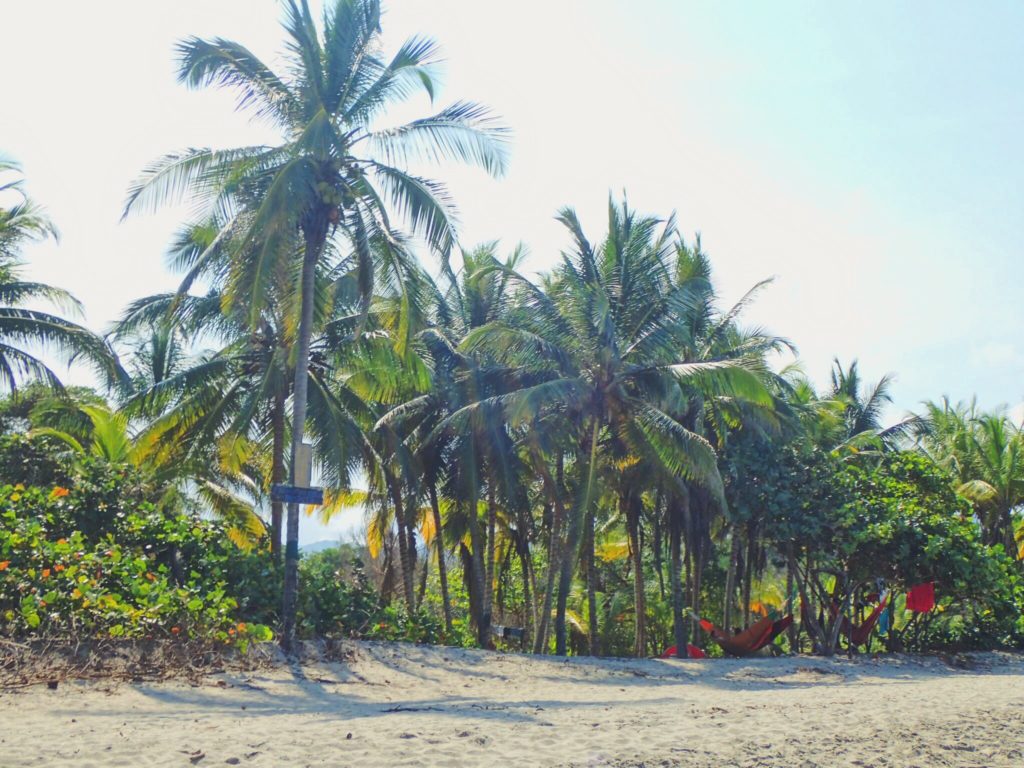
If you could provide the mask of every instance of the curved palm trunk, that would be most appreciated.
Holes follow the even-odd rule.
[[[301,279],[301,312],[295,370],[293,408],[292,446],[290,474],[290,481],[294,484],[296,479],[297,457],[303,443],[308,394],[308,373],[314,310],[315,270],[325,245],[327,232],[326,218],[318,218],[305,229],[305,245]],[[287,520],[282,617],[282,631],[281,644],[286,653],[293,654],[296,649],[296,621],[298,590],[298,564],[299,504],[289,503],[287,513]]]
[[[534,593],[531,562],[528,538],[524,528],[515,535],[515,545],[520,561],[522,576],[522,583],[524,594],[524,619],[522,649],[530,648],[536,619],[536,608],[534,600]]]
[[[539,618],[533,651],[536,654],[547,653],[548,647],[550,622],[555,588],[555,578],[560,569],[562,553],[562,529],[565,523],[565,516],[561,493],[563,477],[563,459],[560,453],[556,462],[556,480],[553,481],[548,470],[541,464],[541,470],[553,507],[553,513],[548,544],[548,563],[544,599]]]
[[[397,480],[391,475],[390,471],[385,470],[391,500],[395,510],[396,526],[398,530],[398,542],[403,584],[403,594],[408,608],[411,613],[416,607],[414,586],[415,582],[415,544],[410,532],[402,496]]]
[[[564,556],[561,563],[559,579],[555,625],[556,637],[556,655],[565,656],[567,651],[566,611],[579,542],[582,517],[589,511],[596,471],[596,459],[598,438],[600,423],[594,418],[585,485],[582,501],[571,513]]]
[[[446,633],[450,638],[452,632],[452,621],[447,570],[443,537],[442,522],[436,487],[434,483],[430,481],[428,488],[435,529],[435,539],[438,561],[438,571],[441,591]]]

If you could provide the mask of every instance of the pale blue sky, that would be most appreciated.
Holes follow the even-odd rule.
[[[467,0],[393,0],[383,24],[391,45],[418,31],[440,40],[449,60],[441,102],[463,97],[486,101],[515,131],[511,172],[497,183],[474,171],[439,172],[450,182],[462,212],[464,242],[525,240],[534,270],[550,268],[565,241],[551,216],[563,203],[576,206],[596,239],[600,233],[607,191],[627,189],[633,206],[652,213],[676,210],[685,231],[700,231],[727,300],[768,274],[778,277],[747,317],[795,341],[812,377],[822,382],[832,356],[858,357],[868,378],[897,373],[895,415],[927,398],[977,396],[985,407],[1024,401],[1024,316],[1018,299],[1024,280],[1024,98],[1022,94],[1024,5],[1018,2],[797,3],[535,0],[499,4]],[[270,59],[281,46],[274,0],[109,0],[0,2],[0,69],[5,75],[0,110],[0,150],[24,163],[31,192],[48,206],[64,233],[63,243],[29,248],[32,276],[70,288],[86,303],[88,324],[103,330],[131,298],[175,285],[162,266],[162,249],[182,210],[118,222],[125,187],[146,163],[166,151],[193,145],[228,146],[272,137],[234,113],[228,94],[190,92],[174,83],[171,47],[187,34],[236,38]]]

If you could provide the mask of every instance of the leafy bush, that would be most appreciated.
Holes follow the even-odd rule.
[[[15,484],[46,486],[59,485],[65,486],[70,483],[69,468],[72,464],[70,454],[66,451],[57,451],[44,439],[30,437],[24,434],[13,433],[0,435],[0,481]]]
[[[346,559],[344,551],[339,548],[332,548],[304,557],[300,563],[300,590],[299,623],[302,632],[307,635],[325,636],[332,635],[360,636],[365,634],[382,608],[380,599],[365,578],[361,563],[357,558]]]
[[[419,643],[438,643],[450,639],[445,637],[443,621],[438,618],[438,612],[424,606],[411,615],[402,603],[385,603],[367,579],[359,554],[348,547],[330,548],[304,557],[300,563],[300,590],[299,621],[301,632],[307,636],[344,636]]]
[[[73,490],[59,485],[49,489],[19,485],[0,486],[0,634],[19,637],[58,636],[64,638],[122,637],[126,638],[183,637],[210,639],[246,649],[251,640],[269,640],[273,633],[265,625],[238,621],[238,602],[228,592],[224,576],[226,562],[234,550],[221,526],[192,516],[159,514],[149,502],[138,502],[135,511],[127,511],[125,502],[133,497],[128,470],[98,463],[84,467]]]

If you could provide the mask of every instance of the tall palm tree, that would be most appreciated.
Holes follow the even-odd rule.
[[[137,371],[125,407],[131,415],[153,419],[150,430],[154,440],[191,444],[201,451],[206,444],[238,437],[251,446],[267,446],[271,464],[262,488],[286,480],[287,403],[293,377],[289,362],[294,344],[294,322],[289,321],[297,309],[293,277],[284,258],[271,266],[256,328],[249,326],[248,294],[242,289],[239,299],[228,301],[231,289],[236,287],[250,265],[239,258],[235,264],[229,238],[223,234],[223,223],[215,217],[205,222],[185,227],[174,239],[167,255],[170,268],[186,273],[177,292],[148,296],[133,302],[115,328],[115,337],[131,345]],[[279,560],[284,505],[271,501],[270,540],[272,554]],[[185,346],[213,342],[217,351],[187,357]],[[191,286],[202,279],[215,287],[200,297],[188,292]],[[322,301],[316,316],[322,328],[324,314],[332,309],[330,301]]]
[[[482,646],[489,644],[499,511],[512,509],[518,496],[519,463],[515,454],[515,446],[498,407],[480,408],[470,424],[453,424],[449,419],[452,414],[499,391],[489,359],[482,353],[467,354],[459,347],[471,331],[503,317],[510,303],[510,281],[506,272],[519,266],[526,253],[519,247],[502,263],[495,257],[496,243],[462,253],[461,275],[446,274],[446,288],[435,293],[432,322],[418,334],[417,344],[433,375],[430,390],[397,405],[380,420],[378,427],[401,431],[409,448],[413,449],[428,498],[436,496],[437,490],[460,510],[453,518],[465,523],[469,535],[470,591],[473,623]],[[481,526],[479,508],[485,500],[486,522]]]
[[[575,213],[567,208],[558,215],[574,243],[545,291],[512,270],[505,270],[521,291],[518,307],[507,319],[487,324],[470,334],[463,345],[467,350],[484,350],[506,368],[511,391],[473,404],[452,415],[452,421],[468,420],[482,408],[500,405],[507,420],[514,425],[533,425],[546,414],[561,413],[567,418],[574,444],[575,500],[568,515],[565,552],[559,564],[558,602],[556,609],[556,653],[566,653],[566,605],[584,525],[590,527],[603,462],[625,466],[648,460],[667,475],[692,481],[720,500],[723,491],[714,449],[707,440],[665,411],[665,403],[686,397],[681,388],[690,387],[770,406],[772,399],[761,381],[759,363],[740,355],[731,360],[687,361],[680,351],[690,339],[685,320],[698,286],[688,280],[678,285],[672,279],[676,232],[673,218],[663,222],[609,202],[609,232],[597,249],[589,243]],[[617,492],[627,523],[633,557],[637,615],[636,651],[644,651],[643,576],[637,515],[641,479],[621,473]]]
[[[29,242],[58,237],[57,229],[42,209],[25,194],[19,165],[0,157],[0,386],[13,391],[24,379],[41,381],[52,387],[60,387],[59,376],[37,355],[36,350],[53,350],[69,360],[84,359],[109,381],[121,373],[110,347],[98,336],[82,326],[55,314],[24,308],[27,303],[45,301],[68,313],[81,313],[81,305],[69,292],[45,284],[22,280],[18,258],[23,245]],[[13,176],[11,180],[3,181],[4,175]],[[4,203],[7,198],[13,199],[11,204]]]
[[[238,92],[239,106],[282,129],[283,142],[276,146],[243,147],[229,150],[195,149],[164,157],[148,169],[130,192],[125,212],[142,204],[160,202],[187,190],[209,207],[228,213],[229,223],[245,233],[236,239],[242,252],[259,242],[260,264],[280,258],[280,241],[298,230],[303,238],[301,269],[301,305],[293,394],[292,481],[304,435],[308,390],[308,361],[312,328],[316,268],[333,250],[329,244],[336,237],[357,263],[360,290],[367,308],[372,292],[375,256],[371,242],[395,246],[389,208],[403,216],[414,230],[445,254],[454,242],[450,200],[442,184],[403,171],[400,165],[413,156],[474,163],[497,175],[505,168],[504,132],[479,105],[460,101],[431,116],[394,128],[375,128],[387,107],[420,89],[433,97],[437,46],[425,37],[408,40],[389,61],[380,56],[380,0],[338,0],[328,3],[319,30],[305,0],[286,0],[283,26],[286,33],[288,68],[279,75],[241,44],[222,39],[188,39],[179,44],[179,79],[192,87],[218,85]],[[298,551],[298,504],[288,508],[282,644],[289,650],[294,646]],[[376,255],[399,259],[400,247],[382,247]],[[251,290],[258,295],[263,288],[258,270]],[[243,208],[252,215],[237,218]]]

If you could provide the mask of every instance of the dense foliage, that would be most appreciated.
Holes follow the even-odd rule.
[[[888,425],[891,377],[866,385],[857,364],[835,363],[824,388],[778,359],[795,351],[788,339],[744,323],[743,312],[770,281],[757,282],[734,306],[722,306],[703,244],[684,237],[673,216],[657,218],[610,199],[603,233],[587,233],[571,207],[558,212],[566,247],[540,278],[524,272],[525,249],[459,249],[452,203],[442,185],[405,169],[413,158],[465,161],[498,175],[505,167],[505,130],[480,106],[463,102],[396,128],[380,128],[388,106],[422,90],[433,97],[437,46],[417,37],[383,57],[378,0],[334,0],[318,25],[304,1],[285,0],[288,68],[279,76],[237,42],[189,39],[179,47],[179,75],[189,87],[222,86],[239,95],[239,106],[281,129],[277,146],[191,150],[156,161],[130,190],[126,212],[185,196],[195,213],[169,245],[169,266],[182,276],[178,290],[141,298],[127,307],[108,342],[62,318],[20,308],[18,301],[42,297],[74,310],[70,295],[20,280],[15,259],[22,243],[56,232],[16,183],[16,208],[0,208],[0,382],[13,395],[0,405],[0,633],[17,636],[203,637],[243,645],[277,632],[289,650],[294,636],[342,635],[518,648],[535,652],[648,655],[692,643],[714,649],[699,617],[731,630],[772,611],[797,617],[778,647],[833,653],[854,638],[848,630],[888,593],[884,648],[1018,647],[1023,643],[1024,433],[1006,414],[942,402]],[[271,486],[293,476],[307,439],[327,498],[316,513],[326,520],[353,506],[366,512],[365,536],[357,544],[298,558],[299,508],[271,500]],[[67,389],[24,347],[33,343],[90,360],[102,369],[107,390]],[[906,610],[905,592],[921,583],[935,585],[937,606],[925,615]],[[878,649],[877,631],[858,645]]]
[[[86,639],[98,637],[152,638],[157,637],[207,638],[245,648],[252,639],[266,641],[273,635],[267,626],[240,621],[237,600],[226,590],[227,563],[238,551],[227,537],[224,525],[185,514],[166,515],[145,500],[131,469],[90,460],[72,469],[65,485],[46,486],[17,484],[0,487],[0,635]]]

